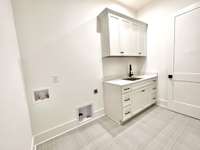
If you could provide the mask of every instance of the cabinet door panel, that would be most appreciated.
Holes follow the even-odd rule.
[[[143,89],[139,89],[140,90],[136,90],[134,93],[134,95],[132,99],[132,110],[133,114],[134,112],[138,113],[136,112],[140,111],[144,104],[144,96],[145,98],[144,93],[145,93]]]
[[[122,19],[121,18],[120,27],[120,45],[121,51],[123,51],[125,55],[128,55],[128,51],[130,50],[130,45],[131,47],[130,43],[131,33],[131,23],[126,20]]]
[[[121,51],[123,51],[125,55],[132,56],[138,53],[136,52],[137,38],[137,25],[127,20],[122,19],[120,25],[120,45]]]
[[[142,55],[142,56],[146,55],[146,38],[147,26],[146,25],[138,24],[137,35],[137,47],[138,55]]]
[[[109,41],[110,45],[110,53],[111,57],[113,54],[113,56],[117,55],[116,56],[120,55],[120,38],[119,40],[120,34],[120,20],[117,16],[109,15],[109,37],[110,43]]]
[[[133,114],[134,114],[142,110],[147,107],[150,103],[149,94],[148,95],[149,91],[149,88],[145,88],[147,87],[140,89],[139,89],[135,91],[132,99],[132,110]]]
[[[130,41],[130,48],[128,53],[130,54],[128,55],[135,56],[137,55],[137,31],[138,29],[137,24],[133,23],[131,25],[131,29],[130,34],[131,32]]]

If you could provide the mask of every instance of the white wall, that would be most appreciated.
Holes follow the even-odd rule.
[[[31,113],[33,133],[36,134],[66,122],[76,119],[76,107],[90,102],[94,103],[94,111],[97,111],[103,108],[102,85],[103,74],[100,41],[100,36],[96,31],[96,17],[106,6],[124,13],[133,16],[134,12],[118,4],[108,0],[58,0],[19,0],[15,1],[13,0],[13,5],[15,14],[17,31],[24,64],[24,73],[26,78],[27,92],[29,97],[28,101]],[[51,91],[51,101],[43,102],[44,103],[34,104],[32,98],[32,90],[43,87],[50,87]],[[105,69],[105,75],[114,75],[119,73],[121,74],[125,74],[128,63],[131,62],[135,63],[138,60],[132,60],[135,58],[129,58],[123,61],[123,65],[119,65],[114,63],[104,62],[111,66],[116,66],[115,71],[111,71],[111,69]],[[52,76],[57,76],[60,83],[53,83]],[[93,96],[93,89],[99,88],[99,94]],[[114,58],[120,60],[119,58]]]
[[[144,73],[144,70],[141,69],[144,67],[146,58],[144,57],[114,57],[116,58],[110,57],[106,57],[108,58],[103,58],[103,73],[105,80],[110,79],[117,77],[126,76],[128,75],[129,64],[132,64],[132,67],[135,75],[136,74]]]
[[[0,19],[1,17],[0,24],[0,67],[1,71],[0,78],[0,120],[0,150],[31,150],[32,135],[30,125],[29,114],[25,95],[23,82],[20,65],[20,58],[16,36],[13,17],[11,5],[9,0],[0,0]]]
[[[169,91],[170,80],[168,80],[167,76],[172,70],[173,37],[173,16],[175,12],[187,6],[196,2],[199,2],[199,0],[155,0],[147,6],[141,10],[140,9],[137,13],[137,17],[141,20],[145,21],[149,24],[148,29],[148,41],[147,46],[148,44],[147,50],[148,54],[146,55],[148,56],[146,62],[144,69],[148,72],[150,72],[155,71],[159,73],[159,96],[161,100],[165,100],[166,103],[169,98],[170,100],[170,89]]]

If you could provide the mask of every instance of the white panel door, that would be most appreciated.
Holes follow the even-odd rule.
[[[110,13],[109,18],[109,39],[110,51],[110,55],[113,56],[119,56],[121,55],[120,51],[121,53],[120,48],[120,18],[114,15],[111,15]]]
[[[174,50],[173,73],[174,76],[173,81],[173,87],[172,91],[173,95],[173,100],[170,101],[169,106],[176,111],[198,118],[200,118],[200,9],[200,5],[198,4],[187,8],[178,13],[175,17],[174,28]]]

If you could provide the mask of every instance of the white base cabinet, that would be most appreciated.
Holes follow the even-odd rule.
[[[138,113],[155,103],[156,103],[157,97],[157,77],[143,81],[124,86],[119,86],[107,83],[104,83],[104,100],[105,114],[114,121],[120,123],[120,124],[129,119]]]

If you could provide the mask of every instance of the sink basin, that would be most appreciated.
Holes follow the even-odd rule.
[[[122,80],[128,80],[133,81],[142,79],[143,78],[138,78],[135,77],[131,78],[125,78]]]

